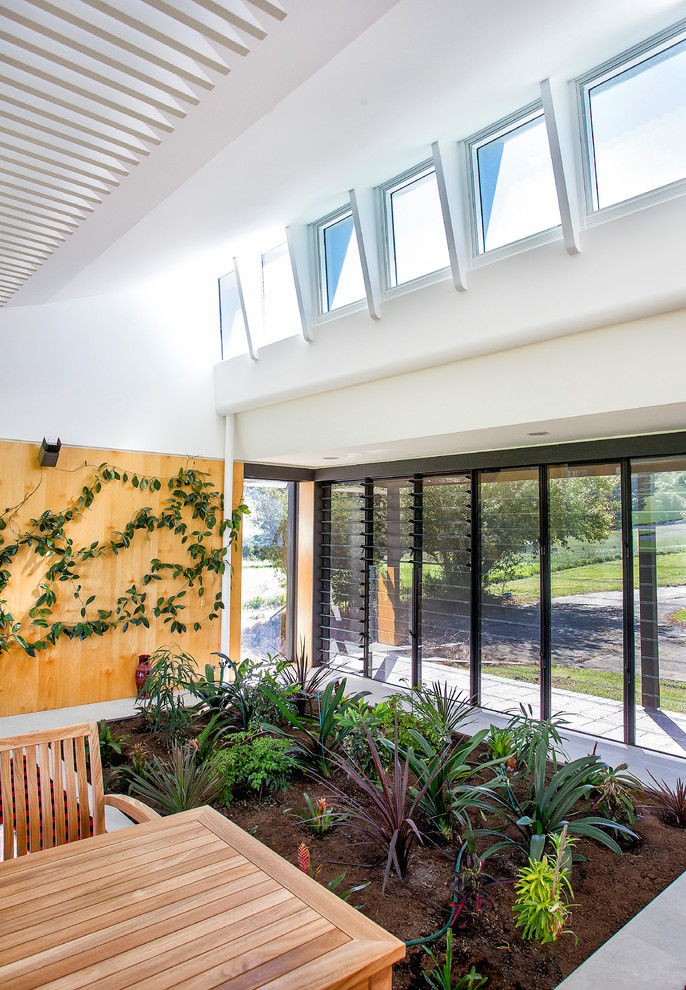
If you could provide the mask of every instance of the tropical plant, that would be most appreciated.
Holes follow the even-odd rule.
[[[275,675],[276,679],[283,685],[299,716],[311,714],[313,709],[313,700],[322,688],[331,671],[329,667],[320,663],[311,665],[304,640],[301,640],[299,649],[293,659],[281,658],[276,660]],[[270,661],[274,662],[274,658],[269,657]]]
[[[504,761],[510,769],[515,769],[517,762],[517,747],[515,735],[512,729],[507,727],[500,728],[491,724],[485,743],[490,752],[491,756],[495,759]]]
[[[214,653],[220,658],[218,673],[210,663],[205,666],[204,676],[190,680],[187,686],[189,691],[214,713],[221,713],[227,721],[236,721],[244,731],[248,728],[253,714],[253,702],[249,679],[254,671],[254,661],[246,660],[238,665],[223,653]],[[228,668],[234,677],[225,679],[223,673]]]
[[[541,743],[545,743],[548,758],[555,764],[558,756],[566,757],[559,729],[567,723],[560,715],[556,715],[549,719],[540,719],[535,716],[532,705],[520,704],[518,713],[514,713],[508,722],[506,728],[512,735],[514,742],[514,756],[518,766],[525,765],[530,771]]]
[[[645,790],[646,803],[648,808],[663,818],[666,823],[682,828],[686,828],[686,783],[678,778],[674,787],[670,787],[664,780],[658,781],[650,772],[649,774],[656,787]]]
[[[455,732],[467,725],[474,718],[474,711],[467,698],[454,686],[449,686],[447,682],[434,681],[430,686],[424,686],[414,689],[411,694],[413,716],[421,722],[424,733],[437,737],[442,741],[449,741]]]
[[[188,744],[197,752],[199,760],[203,762],[210,758],[217,749],[224,741],[230,730],[223,717],[223,713],[215,711],[200,732]]]
[[[99,738],[101,762],[105,766],[110,766],[120,761],[122,754],[122,743],[129,739],[129,734],[125,733],[115,732],[109,724],[104,719],[99,722]]]
[[[429,723],[424,722],[414,711],[412,705],[406,707],[407,695],[403,694],[393,694],[374,707],[374,722],[381,732],[391,740],[395,738],[396,726],[400,744],[403,749],[411,747],[413,740],[412,731],[420,731],[435,748],[439,748],[442,741],[440,733]],[[386,755],[384,750],[381,755]]]
[[[401,759],[409,761],[410,770],[416,784],[411,788],[413,792],[423,791],[419,806],[431,823],[434,830],[444,839],[448,841],[452,838],[456,820],[462,825],[469,821],[468,812],[474,792],[473,777],[483,770],[483,765],[476,767],[468,763],[468,757],[485,738],[489,730],[485,729],[480,731],[460,746],[451,745],[445,740],[436,751],[427,739],[414,729],[411,733],[415,746],[406,750],[400,749]],[[394,748],[389,740],[382,740],[387,750]]]
[[[326,889],[337,894],[343,901],[348,902],[351,895],[369,886],[370,881],[342,890],[338,889],[344,880],[346,875],[346,871],[343,872],[324,885]],[[313,867],[309,850],[305,843],[301,843],[298,848],[297,860],[298,868],[304,873],[313,879],[317,879],[321,869],[321,864],[315,868]],[[357,909],[364,905],[352,905]]]
[[[172,742],[182,741],[187,735],[191,718],[191,714],[184,702],[182,692],[196,678],[196,668],[194,658],[183,652],[177,653],[166,647],[159,647],[152,656],[150,663],[150,673],[138,693],[136,704],[153,730]]]
[[[308,810],[297,809],[293,813],[315,836],[321,837],[328,833],[331,829],[347,820],[348,816],[346,813],[337,811],[333,806],[329,804],[326,797],[317,798],[313,801],[305,791],[303,796]],[[284,809],[285,814],[292,809]]]
[[[572,933],[565,927],[572,904],[573,892],[568,874],[564,870],[563,863],[572,840],[567,838],[567,824],[562,833],[554,838],[556,856],[552,864],[546,854],[538,861],[529,859],[528,865],[519,871],[515,889],[517,896],[512,909],[517,927],[523,928],[522,937],[526,939],[534,939],[544,944],[557,940],[564,933]]]
[[[247,731],[265,721],[280,721],[280,711],[268,698],[264,691],[265,685],[286,703],[286,694],[276,678],[269,669],[266,662],[247,658],[238,664],[222,653],[215,653],[220,658],[218,675],[213,665],[206,665],[204,675],[187,685],[188,690],[215,713],[220,713],[225,723],[236,724],[243,731]],[[224,676],[227,671],[231,672],[229,677]]]
[[[629,766],[625,763],[615,768],[601,763],[591,780],[594,788],[591,810],[621,824],[625,824],[633,828],[636,818],[636,802],[644,787],[637,778],[626,772]]]
[[[403,762],[396,729],[390,771],[385,769],[381,756],[366,726],[365,730],[374,768],[373,775],[368,775],[349,760],[341,756],[335,757],[335,761],[362,794],[364,801],[334,788],[341,804],[349,814],[349,822],[383,851],[387,857],[380,897],[382,899],[392,868],[400,879],[405,875],[415,843],[424,841],[416,819],[422,800],[440,766],[438,764],[419,788],[410,787],[410,754],[408,750]]]
[[[385,727],[377,710],[379,706],[370,706],[363,699],[356,704],[351,704],[344,709],[336,712],[336,721],[341,728],[340,743],[343,753],[362,770],[367,771],[373,765],[364,729],[365,724],[373,735],[381,736]]]
[[[474,918],[480,913],[485,901],[494,903],[486,888],[500,882],[484,870],[484,862],[466,841],[460,849],[456,862],[453,881],[449,886],[453,893],[452,906],[451,928],[458,926],[458,919],[462,919],[459,926],[469,923],[469,917]]]
[[[481,828],[468,830],[471,839],[487,836],[497,837],[498,841],[482,854],[482,860],[503,848],[520,848],[533,862],[541,861],[547,841],[568,823],[569,832],[596,840],[621,856],[621,848],[607,831],[614,831],[633,839],[636,835],[627,827],[610,819],[597,816],[573,817],[579,814],[577,808],[590,797],[593,790],[593,777],[602,762],[595,753],[582,757],[553,772],[548,782],[546,777],[547,739],[540,738],[533,762],[532,772],[528,781],[513,781],[503,774],[495,787],[478,786],[474,789],[484,798],[484,806],[516,829],[517,838],[505,835],[501,830]]]
[[[299,716],[280,698],[269,687],[264,688],[265,693],[278,708],[285,722],[298,732],[298,737],[292,740],[292,749],[298,762],[306,769],[313,770],[328,778],[330,775],[333,755],[340,749],[342,741],[350,730],[340,724],[337,715],[358,703],[367,692],[348,697],[345,696],[346,681],[344,678],[339,684],[329,683],[313,703],[314,711],[313,716]],[[265,725],[265,728],[285,736],[289,734],[276,725]]]
[[[231,736],[231,745],[216,752],[209,760],[209,764],[218,774],[221,782],[220,799],[223,804],[229,804],[233,799],[235,791],[248,790],[261,796],[265,791],[275,791],[285,786],[296,765],[287,740],[241,732]]]
[[[211,763],[199,763],[195,753],[190,747],[181,747],[174,745],[170,757],[165,759],[154,757],[144,776],[135,773],[131,774],[131,793],[157,808],[164,814],[172,814],[208,804],[216,800],[222,785],[218,773]]]
[[[143,777],[147,776],[148,761],[143,747],[140,743],[133,746],[130,753],[130,772]]]
[[[478,974],[474,966],[454,983],[452,977],[453,949],[452,942],[453,932],[449,927],[446,933],[446,951],[444,963],[440,965],[432,949],[425,948],[434,965],[432,970],[423,974],[425,980],[432,990],[477,990],[488,982]]]
[[[37,492],[35,487],[18,504],[0,512],[0,596],[11,582],[10,564],[21,564],[21,551],[25,549],[47,562],[38,582],[40,594],[28,612],[29,625],[43,633],[32,641],[21,635],[22,625],[8,609],[5,597],[0,597],[0,655],[16,643],[32,656],[55,645],[60,637],[83,640],[119,628],[124,634],[130,626],[148,628],[153,617],[169,624],[171,634],[188,631],[182,615],[185,606],[181,601],[192,587],[204,598],[207,575],[220,575],[226,570],[225,555],[237,541],[242,515],[249,510],[243,504],[224,519],[222,495],[204,473],[184,468],[170,478],[149,477],[103,463],[98,466],[86,464],[82,467],[94,470],[90,481],[81,486],[79,494],[69,505],[57,510],[46,509],[38,518],[30,519],[24,530],[17,525],[16,518],[23,505]],[[185,551],[185,560],[150,559],[141,575],[115,599],[102,600],[83,589],[83,569],[91,560],[127,552],[140,532],[146,534],[162,528],[178,538]],[[91,507],[103,489],[114,482],[155,493],[165,488],[168,494],[156,513],[150,506],[139,508],[121,531],[114,531],[108,538],[81,546],[69,534],[70,525]],[[80,615],[76,622],[61,620],[54,615],[58,603],[57,582],[68,582]],[[148,592],[163,575],[181,583],[180,589],[156,597]],[[205,620],[216,620],[222,607],[221,591],[216,591],[207,616],[193,623],[193,630],[198,631]],[[9,530],[11,541],[1,534]]]

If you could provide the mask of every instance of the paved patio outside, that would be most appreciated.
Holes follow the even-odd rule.
[[[553,712],[565,719],[568,729],[623,742],[623,711],[621,702],[561,689],[553,689]],[[640,747],[686,758],[686,714],[660,710],[650,712],[636,705],[636,742]],[[539,712],[539,685],[487,673],[482,670],[481,704],[484,709],[502,713],[519,711],[519,705],[532,706],[535,715]],[[407,647],[390,648],[375,642],[371,648],[373,679],[400,687],[409,687],[411,683],[411,664]],[[422,658],[423,683],[443,681],[467,694],[469,690],[469,672],[466,668],[452,666],[439,657]],[[361,650],[355,644],[346,644],[348,654],[340,654],[334,662],[339,669],[361,676]]]

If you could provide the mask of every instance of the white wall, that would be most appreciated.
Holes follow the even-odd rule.
[[[212,389],[212,364],[220,356],[216,285],[213,278],[204,286],[190,279],[187,286],[178,274],[162,283],[146,283],[126,293],[20,307],[15,305],[0,311],[0,438],[40,442],[44,435],[61,438],[63,444],[223,458],[224,445],[223,419],[215,412]]]
[[[381,321],[372,321],[365,312],[356,312],[317,328],[311,345],[296,337],[263,348],[258,362],[243,357],[220,363],[215,369],[217,407],[219,412],[236,412],[396,374],[675,309],[686,306],[686,278],[683,260],[684,231],[686,227],[686,195],[582,231],[582,253],[571,257],[565,252],[561,239],[486,265],[470,273],[468,292],[457,293],[448,280],[397,296],[384,304]]]
[[[239,413],[236,417],[236,457],[243,460],[331,466],[331,455],[341,464],[491,449],[684,429],[686,425],[686,386],[683,373],[686,350],[686,309],[417,371]],[[531,439],[527,433],[545,429],[550,435]]]

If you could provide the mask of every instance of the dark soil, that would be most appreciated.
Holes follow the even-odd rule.
[[[465,906],[454,925],[453,952],[455,981],[473,965],[488,981],[486,990],[551,990],[642,909],[686,869],[686,831],[668,826],[645,810],[636,825],[641,841],[625,848],[622,857],[588,840],[580,841],[574,849],[588,860],[573,867],[574,902],[569,923],[574,934],[565,934],[555,944],[545,946],[523,940],[512,919],[515,873],[525,863],[514,854],[490,858],[485,866],[495,880],[484,887],[479,911],[473,912],[474,903]],[[383,901],[378,902],[386,859],[349,825],[338,826],[323,838],[317,838],[286,809],[304,809],[303,790],[313,798],[327,794],[327,787],[298,774],[287,790],[261,799],[238,799],[219,811],[295,865],[299,843],[307,843],[314,868],[322,866],[317,879],[326,883],[346,870],[340,890],[369,881],[369,886],[351,895],[350,903],[405,942],[438,931],[448,920],[452,896],[451,888],[457,846],[416,845],[406,879],[390,878]],[[421,975],[432,964],[422,947],[409,949],[406,960],[394,966],[393,990],[427,987]],[[146,730],[142,719],[112,724],[116,730],[130,733],[125,749],[139,742],[150,755],[164,749]],[[351,785],[340,773],[331,782],[349,793]],[[443,961],[444,938],[430,945]]]

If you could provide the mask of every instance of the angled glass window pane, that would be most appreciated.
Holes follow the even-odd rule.
[[[236,271],[231,271],[219,279],[220,327],[223,360],[249,353],[244,316],[240,301]]]
[[[263,332],[263,337],[260,343],[264,345],[302,333],[294,281],[287,244],[285,243],[262,255]]]
[[[322,272],[322,307],[324,313],[363,299],[365,294],[359,251],[352,213],[348,212],[339,219],[321,228]]]
[[[559,225],[560,217],[551,159],[544,120],[539,116],[476,148],[476,159],[478,194],[478,252],[489,251]]]
[[[686,177],[686,40],[588,89],[589,111],[591,133],[587,138],[591,150],[595,208],[603,208]]]
[[[389,217],[390,228],[388,232],[390,264],[390,284],[396,286],[447,267],[450,264],[435,171],[431,170],[388,191]]]

